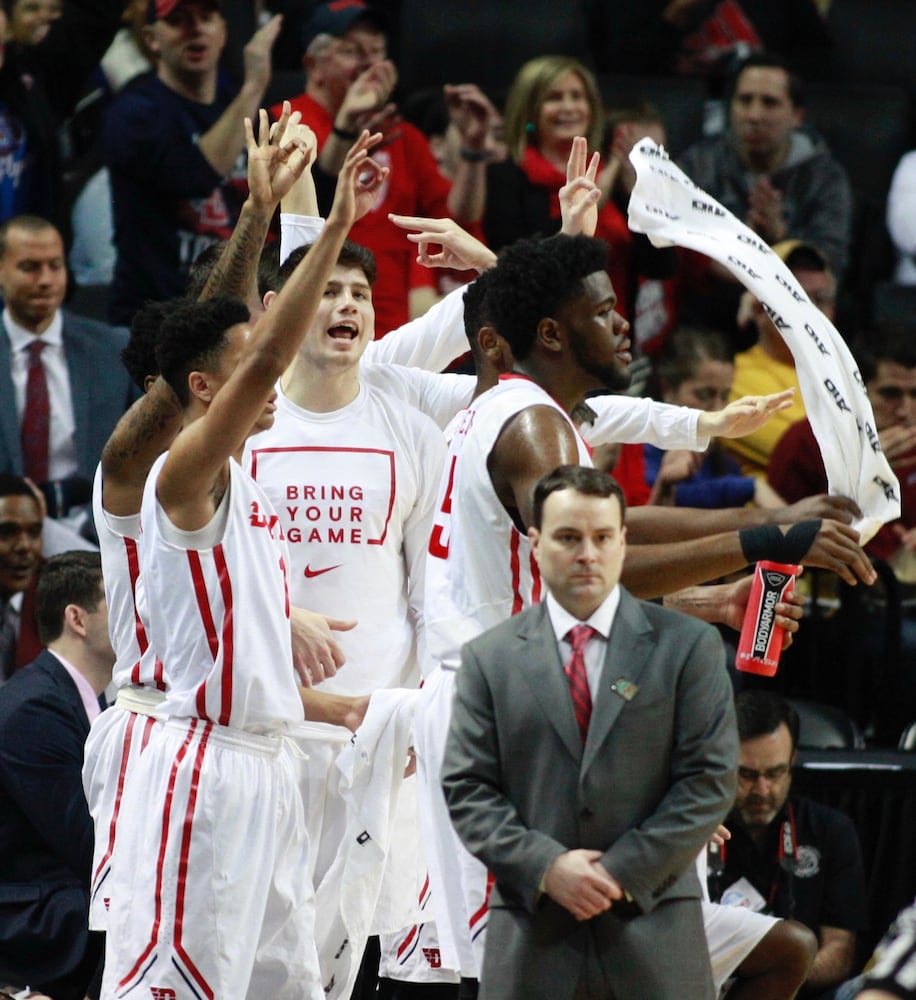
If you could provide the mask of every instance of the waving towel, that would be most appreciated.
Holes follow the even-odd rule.
[[[629,157],[638,174],[629,205],[629,225],[633,231],[647,234],[654,246],[680,245],[699,252],[721,263],[760,300],[794,356],[805,407],[824,461],[830,494],[851,496],[863,511],[863,518],[853,526],[860,532],[860,543],[865,544],[884,523],[900,517],[900,486],[882,451],[863,380],[850,351],[832,324],[809,300],[790,271],[762,239],[688,179],[662,148],[646,137],[635,145]]]

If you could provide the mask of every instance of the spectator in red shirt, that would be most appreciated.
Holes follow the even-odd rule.
[[[322,204],[330,201],[330,189],[345,155],[363,127],[386,132],[384,141],[373,152],[374,159],[391,170],[374,207],[352,230],[350,238],[374,251],[378,266],[378,281],[375,287],[376,336],[381,336],[408,321],[408,298],[414,249],[401,232],[388,221],[388,213],[439,218],[448,215],[465,226],[478,221],[483,209],[483,175],[488,153],[485,148],[493,106],[473,84],[445,88],[449,112],[462,134],[461,162],[451,183],[441,175],[425,137],[417,128],[394,117],[395,106],[388,101],[397,79],[396,67],[387,57],[384,15],[359,0],[344,4],[326,3],[318,6],[304,28],[304,64],[307,74],[306,92],[291,100],[292,108],[317,135],[320,153],[315,175]]]

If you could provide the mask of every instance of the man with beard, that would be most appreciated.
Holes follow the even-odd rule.
[[[591,389],[625,387],[630,359],[627,325],[615,311],[616,295],[606,272],[606,248],[601,241],[582,236],[556,236],[548,240],[522,240],[503,252],[495,269],[489,272],[481,325],[499,332],[512,358],[511,370],[469,406],[453,435],[431,536],[426,577],[427,647],[436,667],[424,686],[415,739],[426,808],[421,817],[434,894],[440,892],[446,903],[436,911],[444,962],[472,980],[478,970],[477,947],[486,924],[486,881],[484,869],[461,848],[450,826],[438,780],[461,645],[541,599],[542,589],[526,533],[531,523],[533,486],[541,476],[564,464],[591,465],[590,456],[569,415]],[[738,570],[756,559],[749,546],[760,532],[782,539],[779,527],[736,529],[751,523],[736,512],[727,521],[707,519],[700,510],[683,517],[675,511],[631,511],[628,552],[622,580],[638,597],[655,597]],[[819,560],[830,549],[837,557],[855,535],[837,522],[808,522],[803,532],[814,541],[806,557]],[[872,577],[857,554],[847,566],[843,555],[830,566],[852,581],[851,565],[869,583]],[[676,606],[703,618],[703,598],[694,593],[690,599],[679,597]]]
[[[806,993],[833,997],[833,989],[852,973],[857,931],[865,925],[865,878],[857,835],[851,820],[842,812],[790,793],[799,725],[797,713],[787,701],[772,691],[741,691],[736,700],[740,745],[736,804],[725,822],[733,835],[724,848],[723,901],[767,911],[779,917],[796,919],[810,928],[818,938],[818,950],[806,983]]]

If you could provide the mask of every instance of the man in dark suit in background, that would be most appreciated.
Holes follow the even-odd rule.
[[[119,359],[127,340],[127,331],[71,314],[61,308],[66,292],[66,265],[62,236],[48,221],[36,216],[18,216],[0,225],[0,289],[5,305],[0,326],[0,470],[30,477],[45,493],[50,517],[66,517],[73,507],[88,504],[92,479],[103,447],[116,422],[137,395]],[[71,526],[78,530],[88,518],[88,507],[81,516],[74,517]]]
[[[37,598],[39,633],[47,649],[0,689],[0,979],[40,988],[56,1000],[82,1000],[102,955],[101,937],[88,932],[88,895],[93,843],[93,826],[83,794],[81,776],[83,745],[93,719],[99,712],[98,698],[110,680],[114,657],[108,636],[107,612],[98,553],[70,552],[51,558],[41,571]]]
[[[548,593],[547,599],[464,646],[442,778],[452,820],[462,840],[495,877],[480,994],[481,1000],[523,996],[556,1000],[645,996],[653,999],[714,996],[694,860],[729,807],[735,783],[736,730],[721,640],[710,626],[633,598],[618,585],[626,548],[622,492],[614,480],[598,470],[566,465],[540,480],[535,489],[531,546]]]

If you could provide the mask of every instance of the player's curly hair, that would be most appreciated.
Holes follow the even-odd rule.
[[[487,311],[498,332],[505,338],[517,360],[524,360],[534,346],[538,324],[543,318],[555,316],[558,310],[581,294],[583,278],[607,268],[607,247],[602,240],[581,235],[572,237],[560,234],[549,238],[522,238],[501,252],[486,297]]]
[[[177,303],[186,300],[182,299],[145,303],[135,314],[131,324],[129,341],[121,353],[121,361],[134,383],[142,391],[146,390],[146,378],[158,375],[159,369],[156,357],[156,346],[160,328],[165,318],[174,308]]]
[[[188,377],[193,370],[213,371],[218,367],[220,355],[227,344],[226,332],[235,325],[249,322],[249,310],[241,300],[225,296],[217,296],[202,302],[189,302],[185,300],[174,302],[164,316],[156,344],[155,355],[159,371],[171,387],[183,406],[187,406],[190,400]]]

